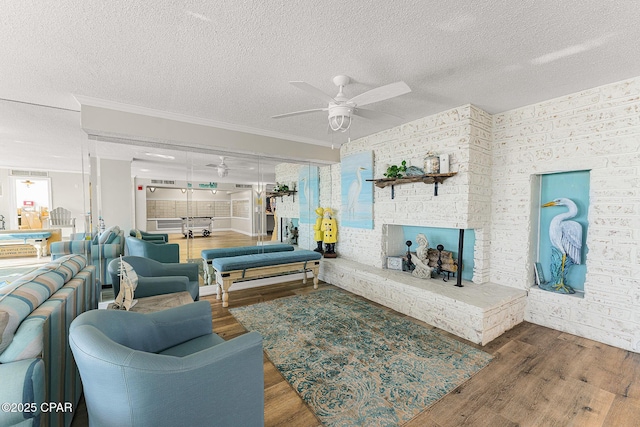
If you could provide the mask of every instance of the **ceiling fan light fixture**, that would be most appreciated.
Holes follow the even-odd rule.
[[[351,124],[352,119],[351,118],[352,108],[345,106],[332,106],[329,111],[329,125],[332,131],[337,132],[337,131],[344,132],[348,130]]]
[[[229,170],[226,168],[220,167],[219,166],[217,170],[219,178],[220,177],[223,178],[228,176]]]

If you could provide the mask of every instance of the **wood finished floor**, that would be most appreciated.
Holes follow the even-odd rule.
[[[640,355],[593,341],[525,322],[483,347],[469,342],[442,331],[442,333],[492,354],[495,359],[484,369],[405,425],[406,427],[509,426],[565,426],[588,427],[594,426],[633,427],[640,425]],[[321,425],[313,413],[286,381],[265,355],[264,361],[265,381],[265,426],[307,427]],[[247,305],[314,291],[311,283],[303,286],[299,281],[232,292],[229,304],[230,308]],[[212,303],[213,330],[227,340],[247,332],[214,296],[202,298]],[[80,405],[72,426],[77,427],[86,426],[86,410]],[[216,246],[202,238],[194,239],[192,253],[199,253],[201,249]],[[236,243],[227,245],[255,244],[255,239],[239,235],[232,238]],[[437,329],[417,320],[408,318],[431,329]],[[325,289],[332,286],[321,282],[319,289]]]

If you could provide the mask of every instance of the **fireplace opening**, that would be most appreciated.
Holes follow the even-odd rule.
[[[459,265],[460,229],[451,228],[431,227],[404,225],[393,225],[389,224],[385,225],[386,231],[386,235],[383,241],[383,252],[389,257],[401,257],[406,255],[407,249],[406,242],[411,240],[412,244],[410,248],[413,258],[418,247],[416,237],[420,234],[424,234],[428,241],[428,248],[435,249],[438,245],[442,245],[444,250],[452,253],[453,258]],[[463,234],[462,247],[462,266],[458,265],[458,273],[463,280],[471,281],[473,279],[475,260],[474,262],[475,234],[475,230],[471,229],[465,229]]]

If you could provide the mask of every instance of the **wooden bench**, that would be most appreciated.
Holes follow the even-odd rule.
[[[212,261],[217,258],[222,258],[265,253],[293,251],[295,247],[285,244],[273,244],[275,245],[252,246],[245,246],[225,248],[207,249],[201,251],[201,255],[203,262],[203,271],[204,281],[207,285],[211,285],[215,276],[215,275],[212,265]]]
[[[314,289],[318,288],[318,276],[321,254],[317,252],[306,250],[274,252],[229,257],[217,258],[212,261],[212,267],[215,271],[218,299],[222,290],[223,307],[228,307],[228,290],[234,282],[242,280],[270,277],[288,273],[301,271],[304,273],[303,284],[306,284],[307,277],[306,272],[310,270],[313,274]]]

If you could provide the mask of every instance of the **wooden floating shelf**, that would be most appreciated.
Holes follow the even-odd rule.
[[[452,173],[431,174],[427,174],[416,176],[397,178],[367,179],[366,181],[373,182],[376,187],[383,188],[390,186],[392,187],[392,200],[394,197],[394,186],[407,183],[411,183],[422,182],[426,184],[435,184],[434,189],[434,196],[438,196],[437,192],[438,184],[443,182],[448,178],[457,174],[457,172],[450,172]]]
[[[281,197],[281,202],[284,195],[285,196],[293,195],[293,200],[295,203],[295,194],[298,192],[295,190],[290,190],[288,191],[277,192],[273,192],[267,193],[268,198],[269,197]]]

